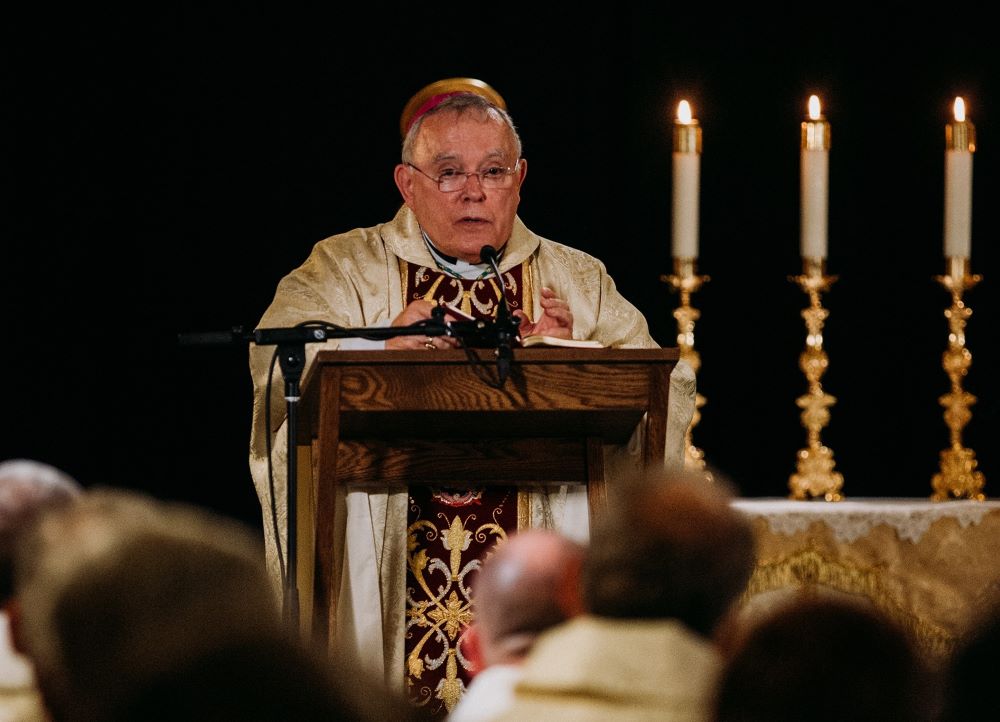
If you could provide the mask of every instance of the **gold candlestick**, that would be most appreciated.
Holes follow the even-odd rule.
[[[940,471],[932,477],[933,500],[964,499],[985,500],[983,490],[985,482],[983,472],[975,470],[978,464],[973,450],[962,446],[962,431],[972,418],[970,407],[976,402],[977,398],[962,388],[962,381],[971,365],[971,354],[965,345],[965,326],[973,311],[962,301],[963,292],[979,283],[981,276],[969,274],[968,258],[952,255],[948,260],[948,273],[935,279],[951,293],[952,304],[945,312],[949,327],[948,349],[942,355],[942,363],[951,383],[951,390],[939,398],[939,402],[944,408],[944,419],[950,431],[950,447],[940,452]]]
[[[830,417],[829,409],[837,400],[823,391],[820,381],[828,366],[828,357],[823,348],[822,328],[829,313],[821,304],[820,294],[828,290],[837,277],[825,275],[824,261],[820,258],[803,258],[803,275],[789,277],[809,295],[810,306],[801,312],[807,327],[806,347],[799,359],[799,364],[808,381],[808,392],[795,401],[802,410],[801,421],[807,432],[807,446],[797,452],[797,472],[788,478],[792,499],[812,499],[821,498],[827,501],[838,501],[843,498],[840,492],[843,482],[843,476],[834,470],[833,451],[820,442],[820,430],[828,424]]]
[[[694,350],[694,328],[696,320],[700,317],[700,311],[692,307],[690,303],[691,294],[711,279],[706,275],[696,275],[696,260],[692,258],[674,258],[674,274],[661,276],[661,280],[669,284],[680,296],[680,304],[672,313],[677,322],[677,339],[681,358],[691,366],[696,375],[700,367],[700,355]],[[699,423],[701,415],[700,410],[706,403],[705,397],[696,391],[695,408],[691,422],[685,434],[685,468],[703,471],[705,467],[704,452],[693,444],[692,439],[693,428]]]

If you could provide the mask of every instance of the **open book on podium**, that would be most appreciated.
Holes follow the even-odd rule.
[[[345,529],[334,522],[339,488],[376,486],[403,490],[413,485],[507,485],[531,487],[567,484],[586,484],[591,517],[604,511],[609,493],[604,458],[606,446],[624,448],[639,430],[643,440],[634,464],[650,464],[664,459],[671,374],[680,357],[678,348],[637,349],[566,347],[567,341],[559,339],[561,348],[515,348],[509,377],[503,385],[487,383],[497,377],[494,351],[482,349],[422,351],[319,351],[303,382],[297,443],[304,453],[299,455],[299,564],[303,613],[311,606],[314,631],[323,636],[337,608],[336,551]],[[405,534],[405,528],[386,532]]]
[[[541,347],[580,348],[596,349],[599,348],[606,348],[603,344],[595,340],[587,340],[567,339],[546,335],[530,335],[521,339],[522,348]]]

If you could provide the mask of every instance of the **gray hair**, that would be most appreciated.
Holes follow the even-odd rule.
[[[68,493],[75,493],[81,491],[81,485],[69,475],[54,466],[30,459],[12,459],[0,463],[0,513],[9,508],[9,505],[29,492],[39,494],[64,490]]]
[[[509,129],[515,147],[516,155],[512,162],[521,158],[522,152],[522,143],[510,114],[505,110],[495,105],[484,97],[473,93],[459,93],[447,98],[418,117],[411,125],[403,141],[401,159],[403,163],[411,163],[414,158],[414,149],[417,137],[424,121],[428,117],[446,111],[450,111],[460,114],[468,112],[475,112],[489,119],[501,122]]]
[[[64,472],[48,464],[28,459],[14,459],[0,463],[0,603],[4,603],[13,592],[12,564],[15,547],[38,515],[48,509],[67,504],[81,495],[82,487],[77,481]]]

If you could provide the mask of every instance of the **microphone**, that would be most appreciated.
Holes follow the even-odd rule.
[[[496,322],[497,344],[496,352],[499,381],[502,386],[509,374],[513,355],[512,350],[512,341],[519,327],[510,310],[504,289],[504,284],[498,263],[498,254],[496,249],[489,245],[484,245],[480,251],[480,258],[483,263],[488,263],[492,268],[500,285],[500,304],[498,308]]]
[[[484,245],[480,251],[480,256],[481,262],[491,264],[494,268],[495,272],[499,272],[496,266],[498,259],[498,252],[492,245]]]

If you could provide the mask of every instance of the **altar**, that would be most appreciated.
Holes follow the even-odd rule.
[[[913,633],[919,645],[933,658],[944,659],[973,618],[1000,592],[1000,500],[935,502],[923,499],[891,499],[869,498],[833,502],[762,498],[735,500],[733,506],[753,519],[758,546],[758,562],[740,606],[741,615],[758,615],[791,593],[841,593],[864,598]]]

